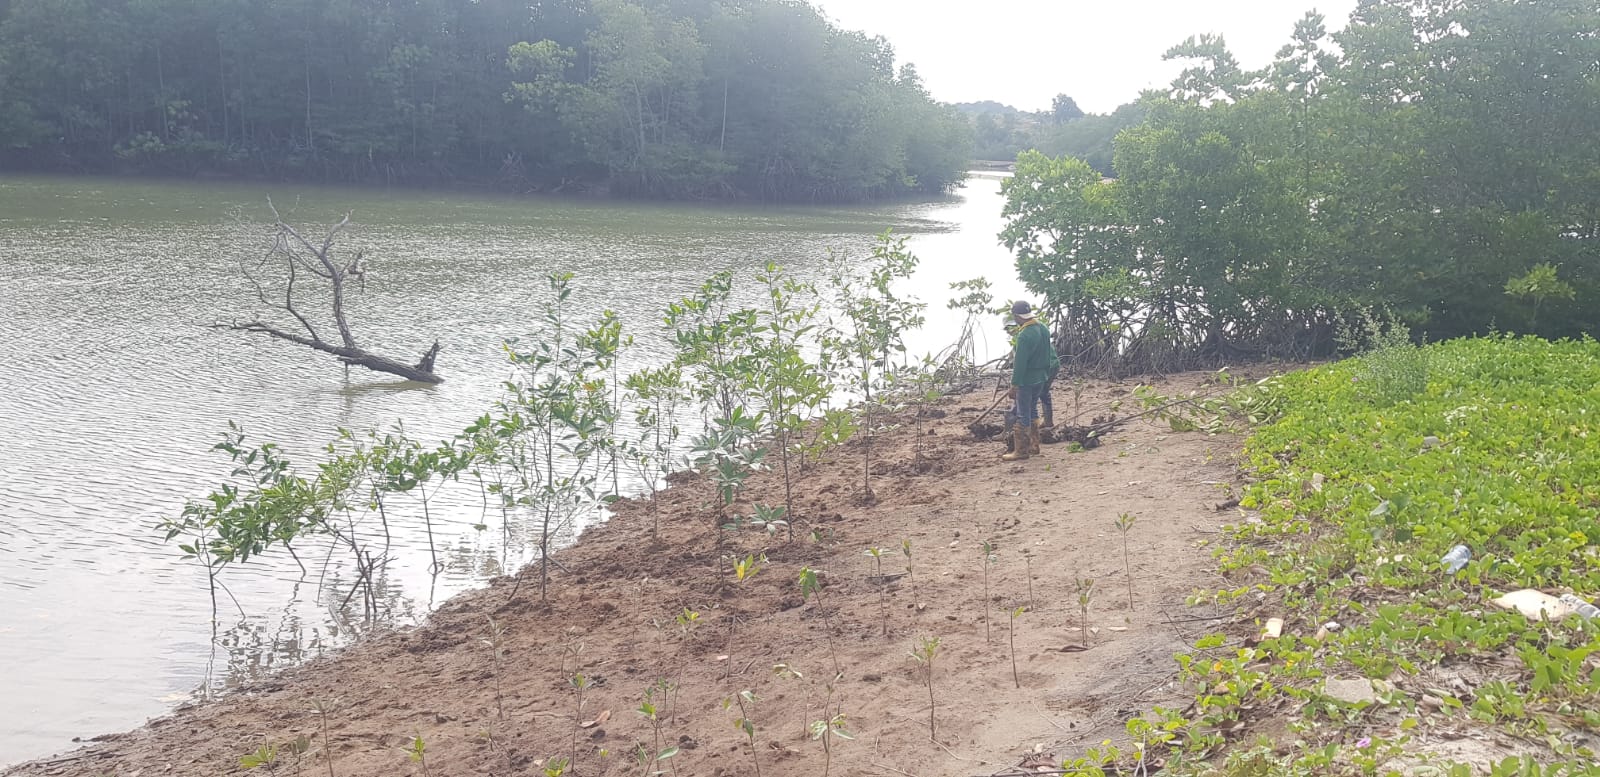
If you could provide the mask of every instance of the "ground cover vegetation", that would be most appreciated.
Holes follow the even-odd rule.
[[[747,197],[780,200],[847,200],[944,191],[960,179],[969,158],[971,128],[962,115],[931,100],[912,65],[897,65],[889,42],[837,28],[809,4],[779,0],[552,0],[547,2],[319,0],[4,0],[0,9],[0,166],[8,169],[261,177],[387,185],[473,183],[515,191],[606,191],[632,196],[687,198]]]
[[[1125,745],[1106,743],[1062,764],[1068,775],[1143,773],[1269,775],[1329,774],[1552,775],[1594,774],[1600,727],[1600,621],[1556,605],[1525,613],[1493,604],[1506,593],[1527,589],[1590,600],[1600,591],[1600,527],[1595,523],[1597,445],[1592,419],[1600,407],[1600,345],[1591,340],[1553,342],[1530,337],[1494,336],[1418,348],[1408,343],[1381,344],[1359,357],[1238,389],[1278,409],[1252,428],[1243,459],[1252,482],[1242,496],[1243,517],[1217,556],[1231,587],[1197,592],[1195,599],[1234,605],[1259,618],[1202,638],[1176,660],[1194,700],[1184,709],[1156,708],[1128,722]],[[1171,418],[1175,429],[1198,431],[1193,419],[1204,415],[1237,429],[1253,424],[1236,404],[1217,403]],[[1469,548],[1471,560],[1454,573],[1441,559],[1458,544]]]
[[[1415,333],[1443,340],[1495,329],[1560,337],[1596,330],[1600,278],[1600,84],[1600,9],[1584,0],[1422,2],[1375,0],[1362,3],[1343,30],[1329,35],[1320,15],[1307,14],[1273,62],[1259,70],[1243,70],[1219,37],[1199,36],[1171,49],[1167,57],[1189,64],[1170,89],[1142,97],[1143,121],[1116,135],[1114,182],[1090,161],[1025,151],[1005,186],[1007,226],[1003,235],[1031,292],[1041,295],[1068,365],[1128,371],[1210,367],[1249,359],[1321,357],[1336,352],[1338,330],[1357,321],[1363,310],[1384,312]]]

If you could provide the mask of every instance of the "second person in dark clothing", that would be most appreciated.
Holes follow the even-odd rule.
[[[1035,316],[1029,303],[1019,300],[1012,306],[1012,314],[1017,326],[1014,349],[1011,394],[1016,404],[1017,422],[1013,428],[1013,450],[1001,457],[1007,461],[1025,460],[1039,451],[1039,429],[1035,422],[1037,409],[1043,391],[1047,390],[1050,380],[1059,369],[1060,362],[1052,344],[1048,330]]]

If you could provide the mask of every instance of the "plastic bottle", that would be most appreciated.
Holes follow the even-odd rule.
[[[1456,545],[1440,560],[1446,569],[1447,573],[1454,574],[1463,568],[1471,558],[1471,551],[1466,545]]]
[[[1586,619],[1600,619],[1600,608],[1572,594],[1564,594],[1559,597],[1559,601],[1568,606],[1578,614]]]

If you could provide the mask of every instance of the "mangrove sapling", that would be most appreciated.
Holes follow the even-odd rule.
[[[984,334],[984,320],[995,314],[993,295],[990,291],[991,285],[986,278],[978,277],[966,281],[952,282],[950,286],[951,291],[966,292],[963,296],[949,300],[946,305],[948,309],[965,313],[957,341],[948,350],[949,358],[944,360],[945,365],[957,367],[958,370],[945,369],[946,374],[959,371],[974,375],[976,371],[976,339]]]
[[[269,741],[261,745],[253,752],[240,757],[240,766],[245,769],[251,769],[265,767],[269,774],[275,774],[278,760],[278,747]]]
[[[1090,621],[1090,609],[1095,581],[1090,578],[1078,578],[1074,575],[1074,582],[1082,623],[1082,646],[1087,649],[1089,645],[1091,628]]]
[[[905,567],[913,597],[913,613],[920,613],[922,606],[918,598],[914,572],[913,546],[909,538],[903,538],[901,545],[902,553],[905,559]]]
[[[502,674],[505,651],[504,645],[506,630],[504,626],[494,620],[493,616],[487,616],[489,630],[487,636],[480,641],[491,649],[491,655],[494,689],[497,708],[497,717],[504,719],[504,712],[502,686]]]
[[[780,266],[770,261],[757,277],[767,288],[768,307],[760,312],[755,345],[752,352],[750,383],[765,404],[765,433],[771,438],[779,453],[779,463],[784,485],[784,512],[788,517],[788,541],[793,542],[793,478],[791,470],[792,437],[803,429],[814,410],[828,398],[831,388],[816,365],[806,359],[802,351],[802,343],[815,328],[820,305],[814,288],[788,277]],[[803,296],[809,300],[805,305],[798,302]]]
[[[505,415],[503,435],[528,437],[531,444],[511,447],[514,452],[534,454],[514,459],[511,465],[519,480],[517,505],[530,508],[539,520],[539,581],[541,601],[547,601],[553,536],[570,525],[580,513],[594,509],[601,501],[594,488],[599,477],[589,469],[614,410],[603,393],[604,378],[599,378],[599,358],[592,350],[593,338],[568,336],[573,325],[568,311],[572,290],[570,273],[552,273],[547,279],[554,298],[545,305],[542,330],[534,336],[532,349],[518,352],[515,338],[505,342],[512,363],[522,368],[522,379],[505,384],[510,396],[502,404]],[[514,599],[521,583],[521,575],[511,595]]]
[[[423,737],[419,734],[411,738],[406,751],[411,761],[418,764],[422,773],[423,777],[432,777],[426,761],[425,752],[426,747]]]
[[[766,448],[751,446],[751,442],[759,432],[759,418],[745,414],[743,407],[734,409],[728,418],[714,420],[710,431],[693,439],[692,460],[697,469],[710,474],[716,489],[718,500],[716,517],[718,568],[720,574],[726,530],[738,528],[742,520],[728,513],[743,491],[746,481],[762,463],[767,453]]]
[[[621,445],[616,423],[621,414],[623,381],[620,376],[620,364],[624,350],[635,343],[631,334],[624,334],[622,324],[615,311],[604,309],[598,324],[579,338],[580,347],[593,354],[595,372],[606,376],[611,394],[607,412],[602,420],[603,432],[599,439],[609,458],[608,465],[612,478],[613,487],[610,494],[620,495],[620,459],[626,448]]]
[[[403,444],[386,460],[387,470],[385,474],[391,490],[400,493],[418,492],[423,514],[431,561],[430,574],[438,574],[445,567],[438,557],[429,507],[428,481],[440,468],[440,458],[437,451],[427,450],[415,441],[403,438]]]
[[[824,619],[831,662],[834,670],[833,678],[836,680],[842,676],[834,646],[833,633],[830,617],[823,598],[823,587],[818,578],[817,572],[808,567],[803,567],[799,576],[799,582],[803,600],[809,599],[813,594],[817,597],[818,609],[822,614]]]
[[[570,765],[569,759],[557,757],[553,757],[546,760],[541,767],[541,773],[546,777],[564,777],[568,773]]]
[[[750,708],[754,706],[757,698],[752,690],[746,689],[722,701],[724,710],[736,705],[739,710],[739,719],[735,721],[735,727],[745,735],[755,775],[759,777],[760,771],[758,749],[756,740],[757,730],[750,713]]]
[[[583,717],[583,710],[586,691],[593,686],[592,681],[581,672],[572,676],[569,680],[569,686],[574,690],[575,706],[575,713],[571,736],[570,755],[569,760],[575,770],[578,760],[578,738],[584,722]]]
[[[329,777],[335,777],[333,762],[333,753],[329,740],[329,732],[327,716],[327,707],[321,699],[312,699],[313,707],[318,714],[320,731],[323,741],[323,755],[326,762]]]
[[[689,608],[683,608],[683,612],[679,612],[674,619],[678,626],[678,635],[680,635],[680,655],[691,655],[687,645],[693,641],[699,626],[699,612]],[[672,684],[672,712],[666,719],[677,725],[678,717],[678,689],[683,686],[683,664],[686,659],[678,659],[677,683]]]
[[[642,370],[629,376],[626,380],[630,400],[636,403],[634,413],[640,436],[631,449],[632,454],[628,459],[649,492],[652,512],[652,537],[659,538],[660,508],[657,498],[661,482],[671,471],[673,456],[680,432],[676,419],[679,408],[686,399],[681,370],[669,364],[659,368]]]
[[[714,421],[732,418],[736,410],[746,406],[750,369],[757,325],[757,312],[749,309],[730,310],[733,276],[729,270],[714,275],[704,283],[695,295],[669,305],[664,320],[673,337],[676,350],[674,365],[682,369],[700,404],[708,433]]]
[[[984,585],[984,591],[981,609],[985,627],[986,644],[992,641],[991,632],[991,618],[990,569],[996,561],[995,551],[996,547],[991,540],[985,540],[982,544],[983,560],[982,564]]]
[[[875,395],[890,384],[895,374],[894,354],[905,355],[904,333],[922,326],[924,304],[897,296],[894,286],[912,275],[918,263],[916,257],[905,250],[905,240],[887,232],[880,236],[864,269],[840,255],[834,255],[829,280],[837,311],[821,339],[823,365],[828,372],[845,377],[845,388],[860,398],[863,418],[863,501],[870,504],[875,500],[871,486],[873,445],[876,427],[874,420]]]
[[[1027,607],[1015,607],[1010,614],[1010,640],[1009,638],[1010,649],[1011,665],[1015,687],[1020,690],[1020,681],[1017,667],[1016,656],[1015,642],[1017,619],[1026,611]]]
[[[658,685],[647,688],[640,706],[636,711],[646,720],[652,731],[653,745],[648,747],[641,743],[636,751],[636,755],[646,775],[661,774],[660,763],[677,755],[679,750],[676,746],[662,748],[662,730],[663,724],[655,700]]]
[[[925,637],[915,643],[910,655],[919,665],[924,683],[927,689],[930,703],[929,714],[930,740],[937,743],[936,728],[936,707],[934,689],[934,669],[940,643],[940,637]]]
[[[877,580],[877,586],[879,591],[880,607],[880,616],[882,623],[883,635],[888,637],[888,617],[886,599],[887,582],[884,580],[881,568],[881,561],[882,549],[877,547],[870,547],[864,553],[873,559],[874,567],[874,574]]]
[[[740,586],[753,579],[768,559],[763,553],[761,556],[748,555],[734,564],[735,583]],[[725,654],[729,657],[724,664],[724,679],[731,672],[733,649],[736,642],[736,631],[738,620],[737,611],[730,608],[728,638]]]
[[[780,662],[772,667],[773,675],[781,680],[804,680],[804,676],[801,672],[785,662]],[[801,736],[804,737],[808,732],[808,725],[807,721],[809,709],[810,686],[802,682],[802,686],[806,689],[800,712],[799,719],[801,726]]]
[[[563,638],[560,670],[564,675],[568,670],[568,660],[571,659],[573,669],[577,669],[585,646],[582,640],[582,632],[576,627],[569,627],[564,631]]]
[[[1128,594],[1130,612],[1135,609],[1128,539],[1128,535],[1136,520],[1132,514],[1124,512],[1115,520],[1114,524],[1121,536],[1124,554],[1125,572]]]
[[[1031,556],[1027,549],[1023,549],[1023,554],[1025,565],[1025,571],[1027,579],[1027,583],[1028,595],[1026,607],[1031,610],[1034,606],[1033,578],[1031,570]]]
[[[821,741],[825,755],[825,765],[823,777],[827,777],[831,768],[832,739],[836,737],[851,741],[855,738],[845,728],[845,715],[840,713],[826,718],[814,721],[810,725],[810,731],[813,741]]]

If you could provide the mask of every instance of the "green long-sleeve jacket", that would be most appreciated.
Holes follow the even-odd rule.
[[[1059,356],[1055,353],[1047,327],[1035,319],[1022,326],[1016,335],[1012,379],[1012,386],[1031,386],[1044,384],[1059,367]]]

